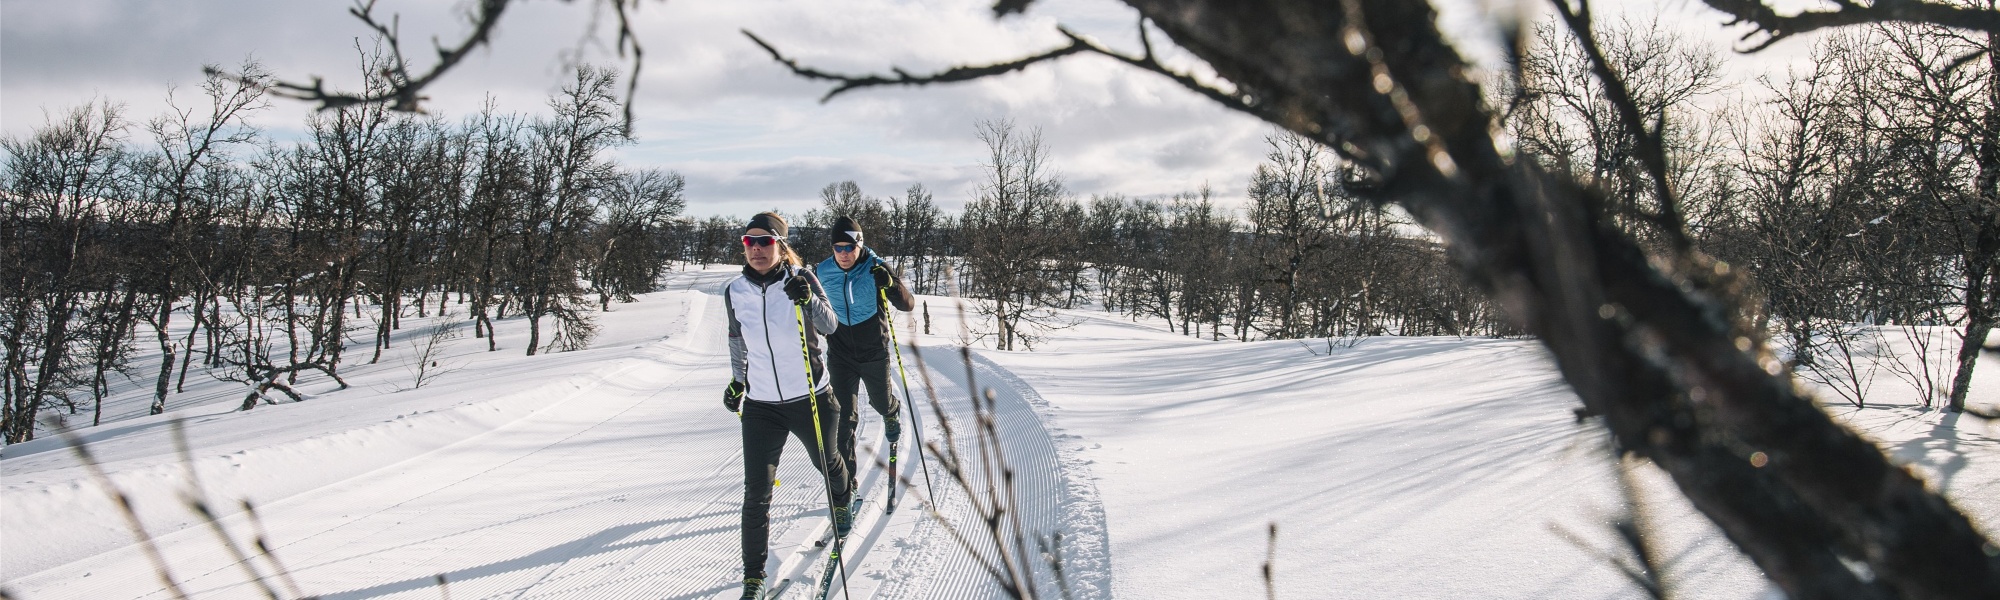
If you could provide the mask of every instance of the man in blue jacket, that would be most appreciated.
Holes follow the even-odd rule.
[[[837,329],[828,336],[828,365],[832,390],[841,411],[838,450],[848,465],[855,465],[855,431],[859,422],[856,399],[858,384],[865,384],[871,406],[883,417],[887,443],[893,447],[900,437],[899,404],[889,392],[890,337],[884,308],[879,304],[885,292],[890,304],[903,311],[911,311],[915,301],[892,268],[864,245],[864,232],[852,218],[841,215],[832,227],[833,256],[817,265],[816,272],[839,322]],[[860,469],[849,469],[852,478]]]

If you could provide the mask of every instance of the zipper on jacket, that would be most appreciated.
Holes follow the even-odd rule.
[[[777,366],[778,359],[769,339],[769,335],[772,328],[768,319],[768,285],[759,288],[760,298],[759,303],[763,313],[761,316],[766,332],[763,337],[771,357],[771,369],[773,373],[774,383],[778,388],[779,394],[778,399],[773,403],[781,403],[789,398],[782,392],[782,379]]]

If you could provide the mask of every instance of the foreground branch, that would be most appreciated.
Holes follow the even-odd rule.
[[[224,72],[212,67],[204,68],[206,74],[228,78],[241,83],[258,85],[275,96],[317,103],[320,110],[334,110],[359,105],[389,103],[391,109],[406,112],[421,112],[422,91],[453,68],[474,49],[489,42],[492,30],[512,0],[479,0],[472,21],[473,31],[453,47],[436,46],[439,62],[421,76],[411,76],[408,62],[402,51],[398,29],[393,23],[385,25],[373,15],[375,0],[358,2],[348,11],[389,45],[391,53],[390,61],[381,74],[389,83],[385,89],[370,95],[328,91],[321,77],[313,76],[310,83],[267,81]]]
[[[322,77],[312,76],[309,83],[269,80],[252,73],[228,73],[214,67],[204,67],[204,73],[255,87],[279,97],[316,103],[319,110],[335,110],[355,106],[387,103],[392,111],[422,112],[423,91],[458,66],[473,50],[490,44],[493,31],[513,0],[477,0],[470,19],[471,31],[457,43],[449,47],[432,42],[439,61],[421,75],[412,75],[409,61],[403,52],[400,31],[395,16],[385,23],[374,14],[376,0],[357,0],[348,12],[388,48],[389,56],[377,74],[385,84],[381,90],[360,94],[328,90]],[[630,137],[634,118],[633,105],[644,60],[644,52],[633,26],[632,13],[641,0],[598,0],[609,4],[616,21],[616,39],[614,44],[619,58],[631,58],[622,104],[623,132]]]
[[[913,86],[968,81],[1018,71],[1036,63],[1054,59],[1084,51],[1089,49],[1075,39],[1068,45],[1017,60],[987,65],[955,67],[944,72],[928,75],[912,75],[899,68],[893,69],[895,76],[868,75],[856,76],[833,73],[803,66],[794,59],[786,57],[774,47],[748,30],[743,30],[744,34],[776,60],[791,69],[793,73],[803,78],[836,82],[840,84],[821,98],[821,103],[850,90],[881,86]]]
[[[1831,10],[1809,10],[1790,15],[1781,15],[1762,0],[1702,0],[1709,6],[1732,16],[1731,25],[1749,25],[1753,29],[1739,39],[1748,42],[1761,35],[1763,39],[1754,43],[1746,52],[1760,51],[1785,38],[1820,29],[1873,23],[1894,22],[1916,23],[1963,29],[2000,33],[2000,11],[1948,5],[1921,0],[1876,0],[1867,6],[1848,0],[1835,0],[1838,8]]]
[[[820,99],[825,102],[847,91],[863,88],[889,86],[918,86],[969,81],[1018,71],[1035,64],[1079,53],[1094,53],[1168,77],[1186,88],[1231,108],[1255,112],[1254,99],[1237,92],[1220,89],[1199,81],[1191,75],[1174,70],[1159,62],[1147,40],[1145,18],[1140,18],[1139,37],[1145,45],[1143,54],[1134,56],[1114,50],[1059,26],[1058,31],[1069,40],[1068,44],[1048,51],[1014,60],[986,65],[958,66],[937,73],[914,75],[900,68],[891,68],[893,76],[876,74],[852,75],[833,73],[802,65],[796,59],[787,57],[770,44],[747,30],[742,33],[797,75],[810,79],[835,82],[839,84]]]

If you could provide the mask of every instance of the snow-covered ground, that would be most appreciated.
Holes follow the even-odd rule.
[[[1626,506],[1600,427],[1571,418],[1573,400],[1534,341],[1442,338],[1372,338],[1350,344],[1200,341],[1102,312],[1077,311],[1033,353],[973,349],[970,367],[960,359],[958,313],[951,298],[928,297],[934,335],[905,320],[898,329],[919,348],[905,353],[930,442],[944,440],[925,399],[934,392],[963,451],[975,452],[970,388],[994,390],[994,421],[1015,479],[1015,512],[1031,534],[1062,534],[1063,580],[1075,598],[1244,598],[1264,595],[1261,568],[1270,550],[1278,598],[1635,598],[1643,595],[1602,555],[1619,552],[1608,525]],[[351,390],[312,386],[309,401],[234,412],[241,385],[190,379],[192,401],[163,417],[131,416],[79,431],[114,487],[128,492],[178,586],[195,599],[261,597],[260,576],[283,597],[387,598],[734,598],[737,584],[741,458],[735,418],[717,405],[728,367],[718,289],[735,267],[675,274],[668,288],[599,316],[602,333],[589,350],[523,357],[524,323],[501,322],[501,353],[484,353],[485,340],[454,340],[443,363],[457,368],[421,389],[408,388],[410,352],[431,324],[413,319],[380,365],[350,367]],[[54,436],[0,450],[0,582],[21,599],[172,597],[102,486]],[[848,554],[851,598],[1000,598],[993,583],[947,529],[975,534],[973,500],[928,463],[938,517],[906,434],[901,473],[917,482],[893,515],[865,509]],[[1972,418],[1925,411],[1880,390],[1865,409],[1829,408],[1925,473],[1979,523],[2000,523],[2000,436]],[[1682,597],[1757,598],[1771,595],[1761,577],[1649,467],[1631,466],[1643,510]],[[772,574],[803,572],[792,553],[824,524],[824,492],[797,445],[788,450],[773,511]],[[1985,362],[1973,403],[2000,402],[2000,363]],[[212,528],[185,507],[192,488],[225,516]],[[261,529],[278,560],[235,557]],[[864,409],[863,462],[875,463],[875,415]],[[873,469],[862,486],[878,502],[888,476]],[[1044,597],[1064,597],[1047,568],[1036,571]],[[192,461],[175,452],[174,418],[184,425]],[[241,511],[239,500],[253,501],[260,524]]]

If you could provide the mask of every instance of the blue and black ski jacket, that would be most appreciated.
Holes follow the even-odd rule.
[[[914,298],[904,285],[899,272],[864,246],[852,268],[842,269],[835,258],[829,257],[817,266],[816,273],[840,325],[828,338],[830,358],[858,363],[885,360],[889,355],[887,328],[880,305],[881,294],[876,287],[872,269],[878,264],[890,269],[896,282],[886,291],[891,305],[899,310],[910,311],[914,306]]]

